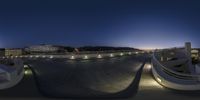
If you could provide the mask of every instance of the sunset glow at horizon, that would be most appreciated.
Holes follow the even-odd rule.
[[[21,2],[17,1],[10,2],[8,1],[0,1],[0,14],[1,12],[0,21],[0,48],[8,48],[23,47],[33,45],[43,44],[62,45],[75,47],[84,46],[110,46],[131,47],[145,49],[166,48],[183,46],[185,42],[192,42],[192,47],[196,47],[200,48],[200,27],[200,2],[196,1],[181,1],[177,0],[169,1],[152,1],[146,0],[146,1],[116,0],[87,0],[77,2],[73,1],[58,1],[50,0],[46,1],[34,0],[32,1],[25,1]]]

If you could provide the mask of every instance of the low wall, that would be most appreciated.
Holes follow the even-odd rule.
[[[14,56],[4,57],[0,57],[4,59],[5,58],[59,58],[74,59],[83,59],[98,58],[112,57],[121,56],[128,55],[139,54],[139,52],[134,52],[136,51],[132,52],[134,51],[131,51],[127,52],[118,52],[102,53],[98,53],[82,54],[83,53],[79,54],[74,54],[58,55],[28,55]]]

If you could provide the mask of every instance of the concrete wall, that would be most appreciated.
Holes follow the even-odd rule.
[[[22,79],[24,75],[24,73],[23,62],[20,60],[14,60],[15,66],[12,67],[16,69],[15,70],[10,72],[6,72],[5,75],[6,73],[6,77],[8,81],[6,82],[0,83],[0,90],[1,90],[5,89],[10,88],[18,84]]]
[[[152,60],[152,70],[153,76],[154,76],[156,81],[160,84],[168,88],[179,90],[200,90],[200,80],[199,82],[200,76],[196,75],[194,75],[178,73],[165,67],[166,65],[160,63],[160,62],[155,56],[155,55],[154,53]]]
[[[59,58],[74,59],[83,59],[98,58],[113,57],[119,56],[130,55],[139,54],[139,52],[131,51],[127,52],[116,52],[104,53],[100,53],[96,54],[98,53],[83,54],[74,54],[58,55],[28,55],[14,56],[6,57],[9,58]]]

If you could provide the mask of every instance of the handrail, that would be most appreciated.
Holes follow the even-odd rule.
[[[200,76],[200,75],[193,75],[185,74],[177,72],[174,71],[164,66],[157,60],[155,56],[155,51],[153,54],[153,65],[155,63],[156,64],[162,68],[166,74],[171,75],[177,78],[186,79],[194,80],[198,80],[198,79]]]

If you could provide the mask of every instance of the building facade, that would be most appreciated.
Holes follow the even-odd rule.
[[[18,56],[22,55],[22,49],[5,49],[5,56]]]
[[[5,54],[5,49],[0,49],[0,56],[4,56]]]
[[[55,54],[60,53],[64,53],[67,51],[63,48],[65,47],[60,46],[50,45],[36,45],[32,46],[25,48],[25,52],[27,52],[31,54]]]

